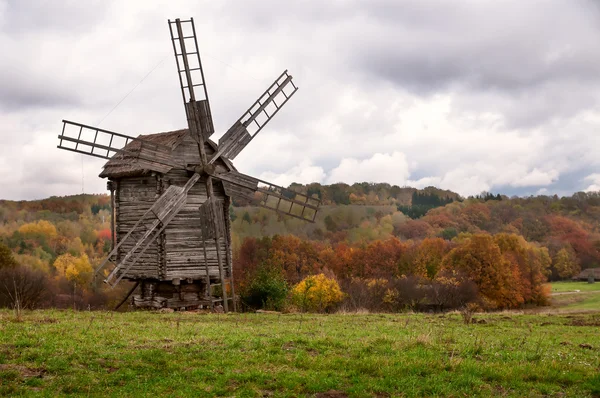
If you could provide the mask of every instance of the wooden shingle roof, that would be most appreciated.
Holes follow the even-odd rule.
[[[116,154],[103,166],[103,170],[99,176],[102,177],[117,178],[148,174],[154,172],[166,173],[173,167],[157,162],[153,162],[130,155],[126,154]],[[143,135],[139,135],[137,138],[173,149],[189,131],[186,129]],[[134,140],[123,149],[139,155],[141,148],[140,142]]]
[[[146,160],[133,155],[139,154],[142,149],[139,141],[134,140],[128,144],[125,148],[131,154],[115,154],[103,167],[103,171],[98,175],[102,178],[115,178],[130,177],[150,174],[151,172],[166,173],[174,167],[163,163],[153,162],[147,159],[154,156],[146,156]],[[176,149],[189,135],[189,129],[182,129],[173,131],[137,136],[141,140],[163,146],[167,152]],[[236,170],[232,163],[225,158],[221,157],[217,162],[225,167],[226,170]],[[217,145],[210,138],[207,142],[209,154],[217,151]],[[177,162],[177,160],[170,158],[171,161]]]

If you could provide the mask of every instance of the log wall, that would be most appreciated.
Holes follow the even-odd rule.
[[[123,277],[130,279],[150,279],[165,280],[182,279],[205,280],[207,275],[203,244],[205,244],[207,256],[208,272],[212,281],[220,279],[214,238],[202,242],[198,207],[206,200],[205,178],[201,178],[189,192],[186,204],[165,229],[155,242],[151,244],[136,264],[131,267]],[[124,177],[117,181],[115,195],[115,211],[117,243],[121,240],[161,194],[171,185],[184,186],[190,177],[189,172],[182,169],[173,169],[165,174],[156,173],[138,177]],[[219,181],[213,180],[215,195],[224,202],[224,213],[226,229],[225,236],[218,239],[226,277],[230,276],[232,257],[230,240],[229,204],[222,185]],[[173,161],[185,165],[200,163],[198,147],[189,134],[183,137],[182,141],[173,151]],[[117,259],[123,258],[135,244],[126,242],[117,253]],[[227,169],[223,161],[219,160],[214,164],[220,172]],[[215,151],[209,143],[204,146],[209,157]]]
[[[206,246],[208,270],[211,279],[216,280],[219,275],[216,253],[216,245],[214,239],[202,240],[201,236],[199,212],[198,207],[207,200],[206,194],[205,179],[201,178],[189,192],[187,201],[183,208],[165,229],[165,250],[166,266],[165,279],[170,280],[176,278],[206,279],[206,270],[203,245]],[[165,175],[163,180],[176,185],[184,185],[189,178],[186,170],[172,170]],[[223,265],[226,270],[230,268],[228,260],[231,256],[225,254],[229,251],[227,243],[228,239],[221,237],[219,244],[222,255]],[[214,182],[214,189],[216,197],[225,201],[225,195],[221,183]],[[226,236],[231,232],[227,229]],[[229,214],[225,210],[223,214]]]
[[[142,176],[119,179],[118,191],[114,199],[118,202],[117,211],[117,241],[121,242],[122,238],[128,233],[135,224],[152,205],[159,196],[157,192],[157,176]],[[127,272],[124,277],[133,279],[146,278],[159,278],[159,247],[158,242],[153,242],[139,259]],[[123,244],[120,249],[118,255],[118,259],[122,258],[131,250],[135,243],[131,239]]]

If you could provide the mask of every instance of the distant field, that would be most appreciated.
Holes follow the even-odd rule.
[[[586,282],[572,282],[553,282],[551,285],[552,289],[552,293],[563,292],[573,292],[578,290],[582,292],[595,291],[600,291],[600,281],[591,284]]]
[[[552,304],[555,309],[562,312],[585,311],[600,311],[600,281],[590,285],[586,282],[556,282],[551,284],[552,288]]]
[[[559,396],[588,397],[600,395],[600,341],[598,337],[600,313],[552,315],[532,315],[505,313],[476,315],[478,324],[464,325],[460,314],[389,314],[283,315],[261,314],[209,315],[193,313],[162,314],[145,312],[123,313],[57,311],[26,312],[22,322],[15,322],[12,312],[0,311],[0,395],[14,396],[75,394],[85,396],[239,396],[243,397],[280,396],[360,397],[375,396]]]

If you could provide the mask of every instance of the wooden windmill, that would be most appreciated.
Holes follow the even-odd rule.
[[[313,222],[320,203],[318,199],[239,173],[231,162],[273,117],[297,90],[286,70],[273,83],[215,144],[210,138],[214,131],[210,105],[197,43],[193,19],[185,20],[168,21],[189,129],[133,137],[70,121],[64,120],[58,148],[107,159],[100,177],[107,177],[113,206],[113,234],[116,238],[112,251],[96,272],[108,269],[105,282],[113,287],[124,278],[141,284],[141,293],[133,296],[132,303],[137,307],[160,308],[164,307],[177,308],[221,304],[229,312],[231,300],[235,309],[232,268],[231,233],[229,211],[231,196],[249,199],[282,214]]]

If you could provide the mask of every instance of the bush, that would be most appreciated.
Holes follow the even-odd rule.
[[[317,275],[309,276],[304,279],[293,288],[292,293],[293,302],[297,305],[304,311],[324,312],[330,309],[341,301],[344,296],[336,280],[328,277],[321,273]]]
[[[47,289],[48,281],[43,271],[31,269],[25,266],[17,266],[15,267],[8,267],[0,268],[0,306],[18,309],[32,309],[38,306],[42,300]]]
[[[285,306],[289,290],[288,285],[280,269],[262,264],[258,266],[255,272],[251,277],[247,286],[242,287],[240,295],[243,304],[248,307],[254,309],[282,310]]]
[[[427,300],[426,293],[427,293],[422,284],[423,278],[412,276],[402,276],[404,277],[391,279],[388,283],[386,292],[383,298],[383,302],[388,310],[393,312],[409,310],[418,310]]]
[[[478,291],[475,283],[459,272],[451,270],[444,270],[432,281],[428,284],[428,297],[431,302],[439,307],[439,310],[457,309],[463,307],[470,303],[474,303],[478,301]]]
[[[358,311],[367,310],[373,312],[381,311],[384,309],[383,300],[386,291],[385,286],[387,286],[387,280],[383,279],[372,279],[351,278],[345,279],[340,282],[342,290],[345,294],[341,307],[346,311]]]

